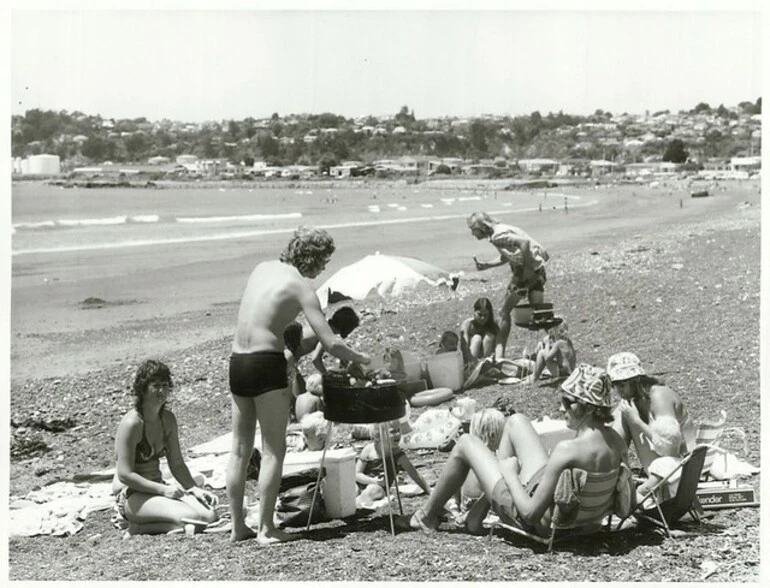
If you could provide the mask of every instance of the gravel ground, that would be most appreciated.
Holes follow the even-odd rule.
[[[134,537],[125,542],[109,524],[109,511],[90,514],[81,533],[69,538],[12,538],[9,542],[9,576],[15,580],[442,580],[759,581],[759,509],[722,510],[702,526],[682,525],[676,538],[666,539],[649,532],[629,531],[589,541],[566,541],[554,555],[544,555],[540,547],[503,531],[490,541],[451,530],[429,537],[413,532],[390,538],[386,509],[354,520],[319,524],[302,540],[266,551],[249,542],[232,547],[224,534],[194,537]],[[547,297],[568,322],[579,360],[603,366],[611,353],[627,349],[638,354],[649,372],[657,374],[682,395],[696,421],[716,417],[721,407],[728,411],[728,426],[740,426],[746,431],[749,463],[760,466],[759,310],[760,306],[760,212],[757,206],[740,206],[719,218],[636,235],[629,233],[579,247],[550,261]],[[14,497],[56,480],[113,466],[114,434],[119,419],[131,404],[130,386],[136,364],[120,363],[90,374],[54,379],[33,379],[12,383],[10,493]],[[465,277],[455,294],[440,290],[420,291],[408,300],[368,301],[360,305],[365,323],[351,337],[353,344],[375,353],[389,346],[430,355],[443,330],[456,328],[481,294],[497,301],[508,276],[503,269]],[[190,447],[228,431],[231,423],[226,372],[231,340],[229,336],[159,357],[170,365],[176,386],[171,402],[180,422],[182,447]],[[466,391],[484,408],[502,396],[527,415],[558,417],[555,388],[545,384],[534,387],[489,386]],[[191,313],[180,320],[137,324],[149,337],[178,336],[212,317]],[[439,452],[413,453],[412,460],[428,480],[436,478],[447,455]],[[229,325],[236,311],[235,306],[216,310]],[[527,339],[514,332],[509,348],[520,349]],[[404,509],[411,512],[424,498],[404,499]],[[119,337],[117,328],[101,331],[100,337]],[[759,493],[759,478],[747,480]]]

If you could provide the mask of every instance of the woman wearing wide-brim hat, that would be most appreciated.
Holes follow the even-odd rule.
[[[695,426],[681,397],[659,379],[646,375],[639,359],[634,353],[622,352],[609,357],[607,368],[613,387],[622,399],[615,411],[613,427],[623,438],[627,446],[633,441],[637,456],[644,469],[648,470],[649,464],[659,456],[654,450],[652,440],[653,436],[649,426],[652,421],[663,416],[670,416],[676,419],[681,429],[682,439],[679,454],[683,455],[695,446]]]
[[[627,445],[612,427],[611,384],[605,370],[581,363],[561,385],[560,407],[568,427],[576,432],[576,437],[558,442],[549,455],[528,417],[519,413],[512,415],[506,423],[497,456],[478,437],[463,435],[459,438],[427,502],[402,525],[428,532],[435,531],[438,527],[445,503],[458,491],[469,471],[473,470],[485,494],[471,509],[466,520],[466,528],[472,532],[482,531],[481,524],[490,506],[504,522],[524,527],[544,536],[548,535],[555,490],[560,474],[568,468],[578,468],[595,473],[611,471],[627,463]]]

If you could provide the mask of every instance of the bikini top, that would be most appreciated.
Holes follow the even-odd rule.
[[[142,437],[139,443],[137,444],[135,454],[135,464],[143,464],[155,461],[162,457],[166,457],[167,451],[165,443],[166,441],[166,435],[165,428],[163,424],[162,414],[160,419],[162,432],[163,446],[161,450],[156,453],[155,449],[149,442],[146,437],[144,420],[142,420]]]

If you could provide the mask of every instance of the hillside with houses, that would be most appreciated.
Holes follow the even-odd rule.
[[[16,178],[50,176],[129,179],[135,176],[149,182],[166,179],[269,180],[275,178],[299,179],[360,177],[424,179],[431,176],[470,176],[488,178],[582,178],[610,176],[634,179],[683,171],[709,178],[746,178],[759,173],[761,166],[761,98],[732,107],[699,104],[689,111],[634,114],[614,114],[600,110],[589,116],[571,116],[561,112],[511,117],[490,115],[468,118],[448,117],[417,119],[406,105],[394,116],[347,118],[329,113],[277,115],[268,118],[187,123],[168,120],[114,119],[77,112],[32,110],[12,117],[12,169]]]

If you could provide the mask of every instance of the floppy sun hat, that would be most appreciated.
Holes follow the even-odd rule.
[[[601,407],[611,407],[611,383],[605,370],[581,362],[561,385],[563,393],[579,401]]]
[[[635,354],[628,352],[621,352],[611,356],[608,361],[607,371],[612,381],[621,381],[645,374],[639,359]]]

